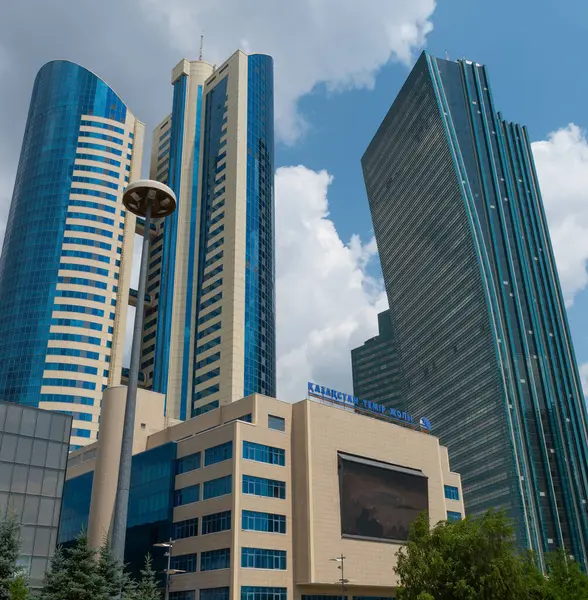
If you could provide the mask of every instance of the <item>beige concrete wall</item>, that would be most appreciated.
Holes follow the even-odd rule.
[[[460,475],[451,472],[447,452],[433,436],[321,403],[307,400],[292,404],[254,394],[195,418],[152,433],[145,432],[139,443],[141,448],[150,449],[176,440],[178,458],[201,452],[201,468],[175,476],[175,490],[200,483],[200,501],[173,508],[173,522],[199,518],[199,535],[174,542],[172,556],[196,553],[198,557],[198,572],[174,575],[171,582],[171,591],[196,590],[212,587],[231,586],[231,598],[238,600],[242,586],[285,587],[289,597],[298,599],[303,594],[340,594],[340,587],[335,582],[341,575],[332,559],[344,553],[349,596],[394,596],[397,583],[393,571],[399,544],[342,538],[337,455],[342,452],[421,471],[428,478],[429,512],[432,525],[446,518],[447,509],[463,513],[463,502],[444,499],[444,485],[455,485],[461,491]],[[119,462],[114,449],[120,449],[120,405],[125,388],[113,388],[105,403],[118,401],[98,445],[107,444],[110,460],[99,454],[94,479],[104,491],[92,498],[92,511],[98,502],[101,523],[109,523],[115,483],[112,474],[105,478],[100,474],[100,460],[111,466]],[[243,547],[286,550],[287,570],[241,568],[241,552]],[[242,510],[280,514],[286,517],[286,534],[246,531],[242,527]],[[286,486],[286,499],[260,497],[241,493],[243,474],[283,481]],[[243,459],[243,440],[285,450],[285,466]],[[201,552],[231,548],[231,568],[208,572],[199,571]],[[202,536],[202,516],[231,509],[232,529]],[[207,500],[202,500],[204,482],[231,474],[233,493]],[[205,450],[228,441],[233,443],[233,458],[205,467]],[[84,462],[82,450],[71,456],[76,463],[67,475],[86,473],[94,458]],[[285,419],[285,432],[268,428],[269,415]],[[250,413],[252,423],[235,420]],[[92,537],[97,540],[96,525],[91,523]],[[155,428],[162,423],[154,419]]]
[[[88,527],[88,542],[93,547],[99,547],[110,530],[117,487],[127,390],[126,386],[117,386],[105,389],[103,396],[100,434],[94,466],[94,478]],[[133,447],[133,455],[146,450],[148,435],[165,427],[165,419],[163,415],[163,396],[146,390],[138,390]]]
[[[312,401],[304,401],[294,405],[295,430],[293,439],[295,496],[294,500],[296,528],[295,546],[296,570],[294,575],[297,585],[332,585],[337,572],[330,559],[345,554],[345,577],[350,580],[349,586],[395,587],[396,581],[393,570],[400,544],[365,541],[341,537],[340,506],[337,459],[338,451],[422,471],[428,479],[430,521],[432,525],[446,519],[447,504],[444,495],[444,484],[457,485],[461,491],[459,475],[450,473],[445,450],[441,448],[437,438],[403,427]],[[456,502],[463,512],[463,504]]]

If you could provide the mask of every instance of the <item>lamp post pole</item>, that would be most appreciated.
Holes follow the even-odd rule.
[[[171,581],[171,576],[175,574],[185,573],[186,571],[178,569],[171,569],[171,561],[172,549],[174,541],[171,537],[168,542],[163,542],[154,544],[155,547],[162,547],[167,549],[165,556],[167,556],[167,568],[164,572],[166,576],[165,585],[165,600],[169,600]]]
[[[339,557],[330,559],[331,561],[340,563],[337,568],[341,571],[341,576],[337,583],[341,583],[342,599],[345,599],[347,588],[346,590],[346,585],[350,581],[344,577],[344,561],[346,557],[342,553]]]
[[[132,455],[141,346],[141,337],[144,309],[144,304],[150,236],[150,223],[152,217],[159,218],[167,216],[175,211],[176,201],[173,191],[167,186],[159,182],[148,180],[140,180],[129,185],[123,195],[123,202],[127,210],[145,218],[136,310],[135,314],[130,367],[125,410],[116,496],[111,537],[111,551],[114,559],[122,566],[124,560]]]

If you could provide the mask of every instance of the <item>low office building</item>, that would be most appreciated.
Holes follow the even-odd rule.
[[[386,420],[374,403],[362,414],[332,401],[308,399],[292,404],[256,394],[151,434],[162,422],[150,423],[149,414],[155,415],[163,400],[161,395],[140,389],[132,474],[126,557],[135,566],[149,550],[159,562],[156,568],[164,569],[163,551],[153,547],[154,543],[172,540],[171,568],[183,572],[171,578],[171,600],[282,600],[291,599],[312,600],[341,595],[337,557],[343,555],[348,597],[394,598],[397,583],[393,569],[399,547],[407,538],[409,526],[419,513],[428,509],[431,523],[463,515],[460,475],[450,472],[447,452],[433,435]],[[60,539],[66,543],[89,521],[90,542],[98,544],[110,526],[118,466],[114,451],[120,447],[121,419],[105,417],[119,405],[111,396],[124,393],[124,388],[111,388],[105,393],[99,442],[71,454]]]
[[[49,560],[54,552],[56,545],[72,419],[70,415],[47,411],[14,403],[0,402],[0,519],[7,511],[13,514],[20,524],[21,544],[19,562],[33,587],[41,585]]]

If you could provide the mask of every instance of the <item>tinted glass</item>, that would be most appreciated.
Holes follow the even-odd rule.
[[[46,461],[47,456],[48,442],[44,440],[35,439],[33,442],[32,454],[31,459],[31,464],[35,466],[44,466]]]
[[[32,436],[34,435],[37,417],[38,411],[34,410],[24,410],[23,412],[20,431],[22,435]]]
[[[7,409],[6,419],[5,424],[5,431],[12,433],[19,433],[23,409],[22,407],[18,405],[10,404]]]
[[[27,484],[29,467],[25,465],[15,465],[12,484],[12,492],[24,493],[26,490],[26,486]]]

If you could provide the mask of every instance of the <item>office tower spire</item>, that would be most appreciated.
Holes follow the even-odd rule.
[[[90,71],[69,61],[53,61],[42,67],[35,80],[0,262],[0,399],[73,414],[72,445],[79,446],[96,439],[102,388],[120,383],[128,292],[135,225],[135,217],[125,211],[121,201],[121,192],[129,180],[139,176],[144,129],[110,87]]]
[[[273,60],[265,55],[246,55],[238,50],[216,70],[207,62],[182,60],[173,71],[174,96],[172,113],[155,129],[152,153],[151,176],[170,185],[178,199],[178,210],[158,231],[152,248],[148,289],[150,305],[146,312],[142,361],[146,386],[167,395],[167,416],[185,419],[255,392],[275,396],[274,217],[273,172]]]
[[[466,60],[450,62],[422,54],[361,160],[401,363],[404,409],[431,417],[434,432],[448,448],[453,465],[462,474],[466,512],[473,515],[492,507],[504,507],[515,521],[520,546],[533,549],[542,562],[545,553],[562,545],[586,567],[588,556],[588,456],[586,410],[527,131],[524,127],[504,121],[495,108],[485,67]]]

